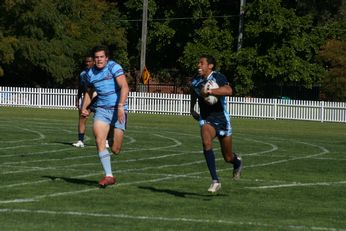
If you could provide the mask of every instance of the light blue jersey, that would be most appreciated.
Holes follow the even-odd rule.
[[[95,66],[89,70],[86,74],[87,78],[88,86],[93,88],[97,93],[98,98],[96,103],[96,107],[100,107],[106,109],[115,109],[120,99],[120,89],[116,82],[116,78],[120,76],[125,74],[123,68],[117,63],[111,60],[109,60],[107,64],[103,69],[99,69]],[[127,101],[124,109],[127,110]]]

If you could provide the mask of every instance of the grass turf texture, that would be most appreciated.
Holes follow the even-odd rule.
[[[76,141],[77,111],[13,108],[1,107],[0,112],[0,178],[0,218],[1,230],[200,230],[346,230],[346,167],[346,124],[292,121],[232,119],[234,148],[243,158],[245,165],[242,179],[238,181],[231,181],[231,166],[223,161],[218,143],[214,144],[216,154],[218,173],[222,182],[222,190],[214,195],[208,193],[207,189],[210,183],[210,178],[201,149],[198,124],[191,118],[180,116],[129,114],[129,122],[121,155],[112,156],[112,167],[118,181],[117,185],[103,189],[97,188],[97,182],[104,175],[96,151],[95,144],[91,131],[91,119],[89,120],[85,148],[73,148],[70,143]]]

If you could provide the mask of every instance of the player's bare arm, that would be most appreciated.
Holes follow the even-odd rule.
[[[215,89],[209,89],[207,90],[203,88],[201,90],[201,95],[204,97],[209,96],[207,95],[222,96],[231,96],[233,92],[232,87],[228,85],[225,85]]]
[[[89,116],[89,112],[90,113],[88,109],[87,108],[90,103],[91,103],[91,99],[93,95],[94,90],[92,88],[88,88],[87,92],[84,93],[83,103],[82,106],[83,104],[81,111],[81,115],[86,117]]]
[[[116,78],[116,81],[120,89],[120,97],[118,105],[118,119],[122,124],[125,120],[124,105],[125,105],[127,97],[129,92],[129,88],[127,83],[125,75],[121,75]]]

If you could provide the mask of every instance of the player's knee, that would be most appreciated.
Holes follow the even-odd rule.
[[[114,155],[115,153],[116,155],[120,153],[121,149],[120,147],[112,147],[111,149]]]
[[[207,141],[203,141],[203,149],[206,150],[210,150],[212,147],[212,142]]]

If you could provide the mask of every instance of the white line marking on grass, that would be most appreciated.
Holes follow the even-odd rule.
[[[173,167],[187,166],[190,165],[204,163],[204,159],[200,161],[188,162],[188,163],[172,165],[150,166],[152,167],[136,168],[132,169],[116,170],[113,172],[116,174],[120,173],[133,172],[137,172],[149,170],[159,169]],[[50,179],[48,180],[42,180],[29,182],[23,183],[12,184],[0,186],[0,188],[7,188],[21,186],[33,184],[43,183],[53,181]],[[90,174],[74,176],[74,178],[82,178],[91,177],[93,176],[102,175],[102,172],[99,172],[95,173],[90,173]],[[177,176],[181,177],[183,176],[187,177],[190,175],[197,175],[205,172],[207,171],[202,171],[204,172],[197,172],[191,173],[187,175],[185,174],[181,174],[177,175],[175,174],[170,176]],[[49,168],[44,168],[28,170],[28,171],[45,170],[53,169],[57,169],[57,167],[47,167]],[[69,171],[71,170],[69,165],[68,167],[67,165]],[[157,175],[161,175],[163,174],[159,174]],[[25,172],[25,169],[24,171],[21,172]]]
[[[337,231],[345,231],[345,229],[339,229],[331,227],[302,226],[292,225],[274,225],[257,222],[233,220],[214,219],[216,220],[202,218],[200,219],[196,218],[178,217],[147,216],[138,216],[126,214],[118,214],[110,213],[112,214],[100,213],[93,213],[73,211],[66,211],[44,210],[22,209],[16,209],[4,208],[0,210],[1,213],[13,213],[11,214],[20,213],[37,214],[52,215],[86,217],[111,218],[126,219],[137,220],[152,221],[175,222],[200,223],[205,224],[209,224],[211,223],[216,224],[237,225],[244,226],[267,227],[283,229],[302,230],[300,229],[308,230]]]
[[[273,152],[277,150],[278,150],[278,146],[271,143],[261,141],[253,139],[247,139],[249,138],[245,139],[246,140],[255,142],[268,145],[271,146],[271,149],[263,151],[251,153],[246,154],[242,154],[242,156],[254,156],[266,153]]]
[[[116,173],[129,172],[138,171],[142,171],[154,169],[158,169],[170,167],[174,167],[187,166],[195,164],[199,164],[205,162],[202,160],[200,161],[196,161],[182,164],[168,165],[164,165],[156,167],[148,167],[140,169],[117,170]],[[286,159],[287,160],[282,160],[261,164],[246,166],[243,168],[257,167],[270,165],[282,163],[299,159],[308,158],[312,156],[314,156],[324,154],[329,152],[328,150],[323,147],[321,147],[317,145],[305,143],[312,146],[316,146],[322,149],[324,151],[321,153],[315,154],[313,155],[296,158]],[[160,156],[144,158],[125,160],[120,162],[129,162],[130,162],[143,160],[163,158],[173,156],[182,155],[186,153],[178,153],[176,154],[169,154]],[[60,168],[58,167],[49,167],[47,168],[38,168],[26,170],[16,171],[10,171],[2,173],[3,174],[9,174],[27,172],[33,171],[55,169]],[[69,167],[67,168],[89,165],[95,165],[100,163],[88,163],[86,164],[80,164],[65,166],[63,167]],[[225,171],[230,171],[230,167],[225,169],[219,169],[218,172]],[[215,160],[220,161],[218,160],[223,160],[222,158],[218,158]],[[204,172],[205,171],[197,173],[197,174],[204,173]],[[114,160],[111,162],[119,162]],[[132,151],[127,151],[130,152]],[[96,175],[98,174],[93,174]]]
[[[11,200],[0,201],[0,204],[15,203],[19,203],[35,201],[45,198],[50,197],[62,196],[83,193],[98,190],[98,188],[93,188],[89,189],[75,191],[63,192],[51,194],[42,195],[31,198],[22,198]],[[203,160],[199,160],[201,161],[197,161],[181,164],[164,165],[153,167],[147,167],[140,169],[134,169],[118,170],[114,172],[118,173],[129,172],[134,171],[134,172],[138,171],[142,171],[152,169],[158,169],[170,167],[185,166],[196,164],[204,163],[205,161]],[[140,181],[135,182],[123,183],[117,184],[117,186],[126,185],[130,185],[138,183],[152,182],[156,182],[180,177],[183,175],[176,175],[174,176],[168,176],[160,178]],[[311,155],[310,156],[322,155],[329,151],[322,147],[320,148],[324,151],[322,152],[317,154]],[[203,172],[196,172],[188,174],[184,174],[187,176],[192,175],[196,175],[207,172],[205,171],[201,171]],[[289,160],[279,161],[281,163],[282,162],[286,162],[294,160],[292,159]],[[278,162],[278,161],[274,161],[276,162],[266,163],[268,164],[272,164]],[[95,174],[89,174],[86,176],[97,175]],[[308,158],[308,156],[304,156],[306,157],[301,157],[300,159],[304,158]],[[314,145],[312,146],[316,146],[318,145]],[[229,170],[229,168],[226,169]]]
[[[1,199],[0,204],[18,203],[33,202],[38,201],[41,199],[55,197],[62,196],[71,195],[89,192],[98,190],[102,190],[102,189],[95,187],[94,188],[90,188],[82,190],[63,192],[35,196],[31,198],[21,198],[9,200],[2,200]],[[139,181],[124,183],[119,183],[113,186],[108,186],[111,187],[118,187],[128,185],[138,184],[142,183],[163,181],[168,179],[172,179],[182,177],[177,175],[175,176],[169,176],[153,179]]]
[[[24,166],[18,165],[20,166],[15,166],[12,164],[19,164],[31,162],[45,162],[43,161],[37,160],[39,161],[17,162],[11,162],[0,164],[0,166],[2,166],[9,167],[7,166],[22,168],[28,168],[24,170],[23,169],[19,170],[11,171],[5,171],[0,173],[1,175],[10,174],[22,173],[27,172],[40,171],[58,169],[67,169],[69,170],[74,167],[88,166],[99,165],[99,162],[92,163],[78,164],[66,165],[62,166],[46,167]],[[128,163],[132,162],[141,161],[151,160],[164,158],[177,156],[181,155],[185,155],[188,153],[186,152],[181,152],[183,153],[176,153],[157,156],[142,158],[135,159],[121,160],[117,160],[113,159],[111,163]],[[69,160],[76,159],[87,158],[82,156],[83,157],[73,158],[55,159],[51,159],[51,161]],[[96,158],[96,155],[90,155],[86,157],[91,157]],[[189,153],[195,153],[193,152],[188,152]]]
[[[49,179],[50,180],[46,179],[48,180],[44,180],[34,181],[28,182],[18,183],[6,185],[2,185],[1,184],[0,189],[6,188],[10,188],[23,186],[28,185],[38,184],[52,181]]]
[[[324,182],[306,183],[298,183],[282,184],[276,185],[260,186],[246,187],[244,188],[255,189],[267,189],[278,188],[295,187],[299,187],[316,186],[329,186],[341,184],[346,184],[346,181],[340,181],[338,182]]]
[[[183,143],[176,139],[158,134],[152,134],[154,135],[158,137],[159,137],[173,141],[174,143],[173,145],[169,145],[165,146],[151,148],[141,149],[131,149],[122,151],[122,153],[125,152],[131,152],[149,150],[157,150],[161,149],[172,148],[177,147],[183,145],[181,144]],[[56,149],[38,152],[32,152],[28,153],[16,154],[0,155],[0,157],[8,157],[25,156],[29,156],[42,154],[53,153],[61,152],[70,150],[74,150],[77,148],[71,146],[71,147],[63,149]],[[136,141],[133,137],[129,142],[131,142],[129,144]],[[95,146],[87,146],[83,148],[95,148]],[[13,163],[17,163],[15,162],[10,162]],[[22,162],[20,163],[24,163],[26,162]],[[9,163],[8,161],[7,164]]]
[[[259,167],[260,167],[277,164],[303,159],[307,159],[320,156],[325,154],[330,153],[330,151],[324,147],[322,146],[317,145],[304,142],[297,142],[300,143],[308,145],[315,147],[316,147],[322,150],[323,151],[316,154],[313,154],[305,156],[302,156],[298,157],[295,153],[296,157],[286,159],[270,162],[259,164],[249,165],[245,165],[244,168]]]
[[[33,199],[29,198],[30,199],[18,199],[3,201],[0,202],[0,204],[6,204],[19,203],[23,203],[34,202],[37,200]]]
[[[180,164],[163,165],[154,167],[147,167],[140,169],[131,169],[119,170],[115,171],[116,173],[129,172],[134,172],[143,171],[151,169],[157,169],[173,167],[178,167],[191,165],[196,164],[204,163],[206,161],[202,160],[192,162]],[[0,201],[0,205],[2,203],[9,203],[9,201],[14,202],[24,202],[28,200],[38,200],[42,198],[58,196],[70,194],[75,194],[92,191],[97,189],[85,189],[87,190],[74,191],[58,193],[39,196],[35,197],[36,198],[23,199],[19,199],[4,201]],[[309,158],[309,157],[321,155],[329,152],[328,150],[323,147],[317,145],[305,143],[312,146],[320,147],[318,148],[323,149],[321,153],[311,155],[298,158],[296,158],[285,160],[277,161],[269,163],[263,164],[262,165],[263,166],[271,164],[286,162],[291,161],[297,159]],[[146,182],[160,181],[174,178],[179,177],[183,176],[182,175],[178,175],[176,176],[172,176],[161,178],[149,180],[142,181],[138,181],[141,183]],[[205,171],[201,171],[203,172],[195,172],[191,174],[185,174],[185,176],[192,175],[196,175],[207,172]],[[175,145],[178,145],[182,143],[177,140],[172,138],[172,140],[176,140]],[[137,182],[128,182],[130,183],[118,184],[119,185],[133,184]],[[98,175],[98,173],[96,174],[88,174],[88,176],[94,175]],[[255,167],[253,166],[255,165],[251,166],[249,167]],[[226,169],[229,171],[229,168]]]
[[[43,154],[48,154],[60,152],[67,151],[75,149],[76,148],[70,147],[72,148],[57,149],[42,151],[38,152],[34,152],[22,154],[17,154],[1,155],[0,157],[7,157],[22,156],[20,157],[25,156],[29,156]]]
[[[288,162],[297,160],[306,159],[310,159],[330,153],[331,152],[327,149],[325,147],[309,143],[296,141],[299,143],[305,144],[311,146],[319,148],[322,151],[316,154],[313,154],[305,156],[296,157],[275,161],[264,163],[259,164],[247,165],[245,164],[243,168],[245,169],[246,168],[263,167],[271,165],[274,165]],[[224,169],[219,169],[218,172],[225,171],[229,171],[229,168],[222,168]],[[222,158],[219,158],[215,160],[222,160]]]
[[[320,160],[324,160],[339,161],[346,161],[346,159],[342,158],[334,158],[324,157],[320,157],[318,158],[312,158],[310,159]]]
[[[130,140],[125,142],[122,144],[125,145],[131,144],[137,142],[137,140],[131,136],[125,134],[124,137],[128,138]]]
[[[16,140],[4,141],[0,141],[0,143],[9,143],[9,144],[13,143],[17,143],[27,141],[35,141],[44,139],[46,136],[42,133],[41,132],[30,129],[23,128],[19,127],[16,127],[13,129],[22,130],[32,133],[36,133],[39,137],[38,138],[26,139]]]
[[[121,152],[123,153],[127,153],[141,151],[155,150],[159,150],[181,146],[183,144],[179,140],[169,137],[158,134],[153,134],[156,136],[173,141],[175,143],[174,144],[165,146],[150,148],[125,150]],[[60,159],[55,159],[57,158],[51,159],[38,160],[28,161],[7,162],[1,163],[6,165],[13,164],[22,164],[40,162],[50,161],[65,160],[71,160],[85,158],[93,158],[97,155],[96,154],[94,155],[86,155],[75,157],[71,157]],[[55,150],[45,151],[39,152],[22,154],[26,156],[33,155],[51,153],[53,153],[70,150],[74,149],[76,148],[72,147],[70,148]],[[47,168],[42,168],[30,170],[25,170],[11,171],[3,172],[0,174],[9,174],[39,170],[51,169],[53,168],[49,167]],[[99,163],[88,163],[84,164],[70,165],[68,167],[82,166],[99,165]],[[4,155],[1,157],[7,157],[16,156],[18,155]],[[139,158],[141,159],[136,159],[132,161],[145,160],[145,158]],[[122,162],[132,162],[128,160],[124,160],[126,161],[119,161]],[[158,158],[164,158],[169,156],[165,155],[165,157],[155,157]],[[147,159],[155,159],[154,157],[150,157]],[[172,154],[173,156],[179,154]],[[118,162],[114,160],[113,160],[112,162]],[[66,165],[63,167],[67,167]]]
[[[158,147],[149,148],[141,149],[143,148],[137,149],[138,148],[128,149],[126,152],[140,151],[145,150],[157,150],[171,148],[177,147],[183,145],[181,144],[183,143],[178,140],[174,138],[166,136],[159,134],[152,134],[155,136],[160,137],[164,139],[167,139],[173,141],[173,143],[175,144],[166,146]]]

